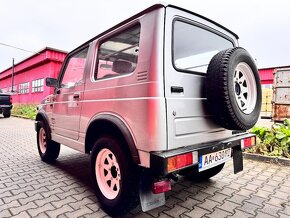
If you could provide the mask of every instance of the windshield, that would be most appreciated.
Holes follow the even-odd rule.
[[[219,52],[225,49],[234,47],[233,43],[229,40],[215,33],[197,26],[178,20],[174,22],[173,41],[173,57],[174,65],[177,69],[187,71],[206,73],[208,65],[213,56]]]

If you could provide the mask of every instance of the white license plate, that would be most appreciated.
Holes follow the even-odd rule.
[[[226,149],[208,154],[203,155],[199,157],[199,172],[203,171],[216,166],[220,164],[225,162],[231,158],[231,148],[227,148],[229,149]]]

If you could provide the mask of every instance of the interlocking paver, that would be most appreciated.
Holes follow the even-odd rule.
[[[177,203],[180,205],[186,208],[191,210],[193,207],[202,202],[199,201],[191,198],[187,198],[186,200],[180,203]]]
[[[18,207],[16,207],[10,208],[11,213],[14,215],[18,215],[20,213],[29,209],[37,208],[37,205],[33,202],[29,202],[28,204],[22,205]]]
[[[277,207],[273,205],[267,204],[265,203],[263,208],[257,210],[259,211],[267,214],[270,215],[278,217],[278,212],[282,209],[279,207]]]
[[[240,205],[229,201],[225,200],[223,204],[219,206],[216,206],[219,208],[232,214],[233,214],[235,209],[238,207],[240,207]]]
[[[243,211],[237,210],[234,211],[236,212],[232,215],[227,217],[230,218],[249,218],[254,217],[254,216],[250,214]]]
[[[54,202],[59,200],[60,199],[56,196],[54,195],[47,198],[44,198],[39,200],[35,200],[35,203],[40,207],[41,207],[47,203],[48,202]]]
[[[262,212],[258,211],[256,217],[257,218],[274,218],[276,217],[268,214],[266,214]]]
[[[208,211],[202,208],[196,206],[196,207],[193,208],[193,210],[187,213],[183,213],[186,215],[190,217],[202,217],[206,214],[208,214],[211,212],[209,211]]]
[[[40,160],[36,146],[35,133],[33,126],[33,121],[14,118],[4,119],[0,119],[0,199],[0,217],[94,217],[110,217],[101,209],[90,184],[89,156],[77,152],[63,146],[59,157],[55,164],[49,165],[44,163]],[[197,183],[181,177],[180,181],[173,183],[171,192],[166,193],[167,200],[166,205],[144,213],[139,207],[131,212],[132,217],[222,217],[235,217],[240,218],[247,217],[290,217],[289,211],[290,189],[290,168],[286,167],[253,161],[245,160],[244,171],[234,175],[233,172],[232,161],[227,162],[222,172],[206,182]]]
[[[82,215],[87,214],[91,214],[94,212],[88,208],[89,207],[83,206],[82,207],[78,209],[73,211],[74,212],[70,212],[66,213],[66,216],[72,218],[76,218],[81,216]]]
[[[167,215],[175,217],[179,217],[180,215],[186,213],[184,212],[188,212],[190,211],[186,208],[178,205],[176,205],[171,209],[166,211],[166,209],[163,213],[167,214]]]
[[[213,213],[206,215],[206,217],[213,218],[224,218],[230,215],[232,215],[232,214],[226,211],[222,210],[218,208],[215,208],[213,212]]]
[[[246,202],[244,202],[243,206],[238,208],[240,210],[251,214],[254,215],[256,214],[256,210],[260,209],[261,208],[263,207],[261,206],[260,206]]]
[[[236,192],[236,190],[231,188],[226,187],[224,188],[223,189],[218,191],[218,193],[221,193],[228,196],[232,196],[232,194]]]
[[[37,216],[41,217],[38,215],[46,211],[50,211],[55,209],[53,205],[50,203],[48,203],[42,206],[43,207],[38,207],[33,209],[29,209],[28,212],[32,217],[37,217]]]
[[[286,204],[282,206],[285,208],[280,211],[283,215],[284,214],[290,216],[290,201],[287,203],[289,203],[287,206]]]
[[[275,194],[273,195],[272,196],[277,198],[285,200],[289,199],[290,195],[290,192],[286,193],[287,192],[282,192],[278,190],[275,190]]]
[[[2,211],[0,211],[0,217],[4,218],[5,217],[10,217],[13,215],[8,211],[10,210],[6,209]]]
[[[202,203],[198,204],[197,206],[205,209],[211,211],[213,211],[216,206],[220,205],[220,203],[218,202],[207,199]]]
[[[278,207],[283,208],[282,204],[283,205],[289,201],[281,199],[280,198],[272,197],[265,203],[267,203],[271,205],[277,206]]]
[[[69,207],[71,206],[65,205],[57,209],[48,211],[45,213],[49,214],[47,215],[51,217],[56,217],[60,215],[68,212],[73,211],[73,208]]]
[[[267,199],[254,195],[252,195],[249,199],[245,200],[246,202],[260,206],[260,205],[264,205],[263,204]]]
[[[15,200],[26,198],[28,196],[24,193],[20,193],[20,194],[9,196],[11,197],[7,197],[3,198],[3,199],[5,203],[9,203]]]
[[[287,215],[279,213],[279,218],[289,218],[289,215]]]
[[[215,193],[213,196],[209,197],[208,198],[208,199],[218,202],[224,202],[224,200],[230,198],[228,197],[230,196],[219,193]]]
[[[148,214],[154,217],[159,217],[163,211],[168,210],[170,210],[170,208],[164,205],[164,206],[159,207],[154,209],[147,212]]]

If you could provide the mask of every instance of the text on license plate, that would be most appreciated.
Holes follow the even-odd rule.
[[[218,165],[222,163],[223,163],[231,158],[231,148],[227,148],[229,149],[226,149],[208,154],[201,155],[199,158],[199,172],[202,171],[203,171]]]

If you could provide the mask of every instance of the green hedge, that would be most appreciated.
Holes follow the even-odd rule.
[[[251,132],[256,134],[257,136],[257,141],[256,146],[253,147],[249,149],[247,149],[247,152],[252,153],[256,153],[265,155],[270,156],[281,157],[290,158],[290,121],[286,119],[283,123],[277,123],[273,124],[271,129],[270,129],[266,127],[252,127]]]
[[[37,111],[37,105],[33,104],[15,104],[17,105],[13,105],[12,111],[12,115],[18,116],[30,119],[35,119]]]

